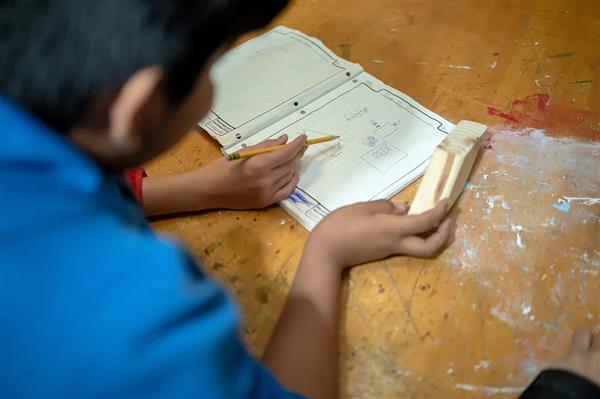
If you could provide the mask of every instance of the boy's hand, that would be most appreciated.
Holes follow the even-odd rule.
[[[446,219],[447,201],[443,202],[431,211],[418,215],[406,215],[408,206],[387,201],[375,201],[348,206],[337,210],[325,218],[310,234],[285,305],[280,318],[264,354],[265,363],[285,386],[312,398],[338,398],[338,326],[341,278],[343,268],[396,254],[405,254],[419,256],[433,256],[447,243],[451,235],[452,227],[450,220]],[[421,235],[429,233],[426,238]]]
[[[397,254],[402,254],[420,257],[431,257],[438,253],[448,242],[453,232],[453,223],[447,217],[447,200],[441,201],[434,209],[419,215],[406,215],[409,206],[384,200],[361,203],[338,209],[323,220],[309,236],[306,250],[316,254],[341,268],[363,263]]]
[[[233,209],[244,209],[261,208],[278,202],[288,197],[298,183],[299,177],[300,160],[305,151],[306,135],[301,135],[281,149],[241,160],[229,161],[222,158],[196,170],[171,176],[152,176],[144,178],[142,187],[143,207],[146,215],[151,216],[163,214],[220,208]],[[284,144],[288,141],[285,135],[276,140],[270,140],[249,148],[256,148]]]
[[[571,346],[567,355],[553,364],[551,368],[562,369],[579,375],[597,384],[600,384],[600,333],[593,335],[590,331],[584,330],[577,330],[573,333]]]
[[[301,135],[281,149],[271,152],[254,156],[246,159],[231,161],[220,159],[195,172],[199,174],[198,184],[203,186],[198,188],[199,195],[206,195],[210,200],[211,208],[248,209],[265,207],[283,200],[291,194],[299,180],[300,160],[305,151],[306,136]],[[246,148],[245,150],[285,144],[288,136],[284,135],[276,140],[269,140],[254,146]]]

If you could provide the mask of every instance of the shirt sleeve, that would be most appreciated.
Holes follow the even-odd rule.
[[[147,176],[144,168],[135,168],[129,170],[125,172],[125,176],[136,198],[141,205],[142,203],[142,182],[143,178]]]
[[[564,370],[550,369],[543,371],[528,387],[519,399],[595,399],[600,398],[600,387],[585,378]]]

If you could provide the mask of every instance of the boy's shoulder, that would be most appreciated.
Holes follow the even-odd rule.
[[[0,295],[0,311],[3,315],[3,327],[0,333],[0,354],[8,368],[0,380],[0,387],[19,396],[87,396],[91,393],[109,396],[130,391],[154,396],[152,389],[160,389],[159,380],[144,382],[146,387],[132,386],[157,373],[167,380],[188,379],[194,371],[200,380],[194,383],[181,382],[181,389],[174,385],[169,388],[174,393],[196,388],[203,379],[208,388],[212,383],[205,380],[213,374],[209,366],[226,360],[214,356],[220,352],[237,354],[233,357],[243,359],[245,355],[238,337],[238,318],[235,308],[218,283],[203,276],[196,265],[176,243],[156,237],[150,232],[118,225],[109,220],[75,223],[64,229],[54,226],[35,238],[18,242],[4,259]]]
[[[22,217],[18,228],[8,228],[4,223],[0,245],[2,267],[0,271],[0,311],[3,321],[0,333],[0,354],[9,370],[0,378],[0,387],[24,389],[15,396],[30,395],[88,396],[86,392],[76,391],[84,387],[90,392],[110,394],[125,388],[130,382],[151,372],[147,367],[164,367],[186,346],[190,356],[207,350],[206,345],[213,345],[218,337],[214,331],[229,332],[231,339],[236,337],[238,320],[235,309],[217,282],[204,277],[197,265],[182,247],[172,240],[156,236],[147,226],[138,226],[136,216],[129,220],[105,208],[74,203],[56,212],[25,206],[18,212],[28,212],[40,219]],[[70,204],[69,193],[46,197],[53,203],[60,198]],[[197,319],[185,323],[187,314]],[[202,329],[190,328],[202,324]]]
[[[298,397],[285,391],[270,373],[248,354],[239,336],[239,319],[235,306],[217,282],[204,276],[196,264],[175,241],[155,236],[149,229],[136,228],[109,214],[96,213],[62,225],[56,223],[44,229],[43,233],[13,242],[10,256],[0,271],[0,311],[3,315],[3,327],[0,331],[0,356],[7,367],[0,377],[0,391],[13,396],[39,396],[224,397]]]

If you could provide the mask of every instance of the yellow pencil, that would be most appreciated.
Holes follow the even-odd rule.
[[[251,157],[257,155],[274,151],[282,148],[286,145],[277,145],[268,147],[250,150],[245,150],[236,152],[231,154],[225,155],[225,157],[228,161]],[[328,135],[326,136],[320,137],[308,140],[305,145],[307,146],[309,145],[331,141],[340,137],[338,136]]]

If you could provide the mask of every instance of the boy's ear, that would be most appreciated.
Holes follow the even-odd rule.
[[[141,146],[142,132],[142,117],[145,109],[158,89],[163,77],[163,68],[159,66],[151,66],[140,70],[133,74],[125,83],[122,87],[116,99],[112,104],[109,115],[109,138],[114,147],[123,155],[131,154],[137,151]]]

